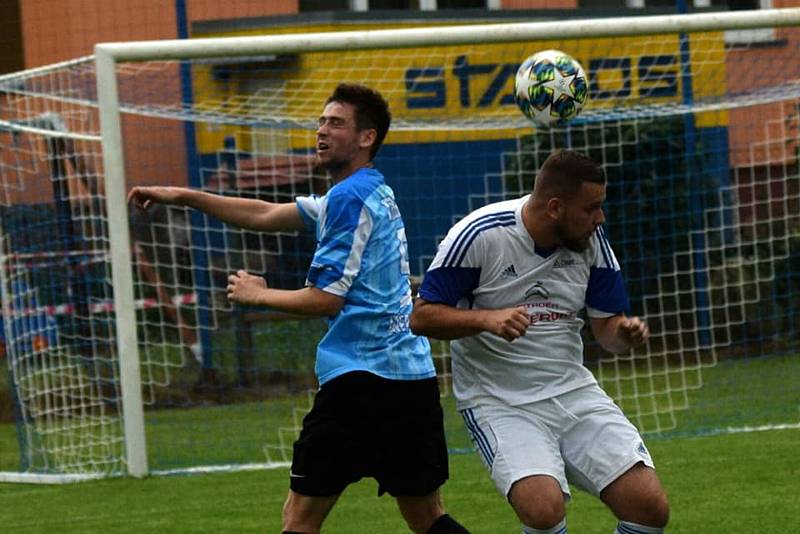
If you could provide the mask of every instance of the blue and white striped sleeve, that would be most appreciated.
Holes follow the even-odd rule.
[[[319,222],[318,245],[307,276],[307,284],[339,296],[345,296],[351,287],[353,280],[360,270],[364,249],[372,232],[373,220],[364,202],[346,189],[341,192],[330,192],[324,214]]]
[[[630,307],[619,264],[606,237],[604,229],[601,225],[592,237],[595,254],[591,265],[585,300],[587,308],[587,312],[590,317],[601,318],[626,312]]]
[[[481,273],[487,255],[485,233],[493,228],[516,225],[515,215],[513,211],[498,211],[496,212],[476,212],[462,220],[453,227],[439,247],[437,254],[428,270],[419,291],[419,296],[427,301],[446,304],[454,306],[462,299],[467,299],[471,305],[473,298],[473,292],[479,285]]]
[[[472,293],[479,285],[482,264],[480,250],[482,243],[475,241],[479,234],[472,231],[473,227],[467,220],[463,220],[452,228],[439,246],[435,257],[426,273],[418,293],[427,302],[444,304],[455,307],[461,299],[473,300]]]

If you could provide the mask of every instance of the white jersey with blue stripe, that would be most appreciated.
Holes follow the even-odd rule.
[[[583,345],[580,334],[583,322],[578,313],[585,308],[590,317],[606,317],[624,312],[629,305],[618,263],[601,227],[594,233],[586,250],[577,252],[564,248],[545,250],[538,248],[522,223],[522,209],[529,196],[518,199],[491,204],[473,212],[455,225],[442,242],[420,288],[419,295],[428,302],[446,304],[460,308],[483,309],[526,308],[531,323],[525,335],[511,342],[489,332],[453,341],[451,347],[453,362],[454,391],[459,410],[473,407],[483,398],[492,398],[514,406],[549,398],[597,381],[583,365]]]
[[[409,318],[412,306],[406,238],[404,225],[392,191],[378,171],[365,167],[333,186],[325,196],[298,197],[295,202],[308,227],[316,232],[317,246],[307,277],[307,284],[344,298],[344,306],[336,316],[329,318],[329,330],[320,342],[317,352],[316,370],[320,385],[342,374],[353,371],[368,371],[388,379],[413,380],[434,377],[435,373],[427,339],[413,335],[409,328]]]

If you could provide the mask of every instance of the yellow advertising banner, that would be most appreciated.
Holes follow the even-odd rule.
[[[726,76],[723,33],[691,34],[683,44],[679,35],[625,37],[448,46],[407,49],[350,50],[271,58],[229,68],[224,64],[195,65],[193,83],[196,107],[241,116],[244,123],[263,120],[263,128],[283,128],[290,148],[299,149],[312,146],[314,124],[325,100],[339,82],[362,82],[380,91],[388,100],[395,120],[387,143],[438,142],[512,138],[517,135],[521,115],[514,101],[514,77],[519,64],[530,55],[545,49],[559,49],[575,57],[585,68],[589,84],[589,113],[636,108],[642,117],[660,106],[679,106],[698,101],[712,101],[726,93]],[[221,149],[224,136],[235,135],[240,148],[246,150],[255,142],[246,127],[208,123],[198,126],[198,147],[202,154]],[[363,23],[258,29],[196,36],[202,37],[309,32],[372,30],[413,26]],[[728,118],[725,112],[710,111],[694,114],[696,127],[726,126]]]

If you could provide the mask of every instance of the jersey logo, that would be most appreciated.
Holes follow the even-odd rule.
[[[409,315],[405,314],[397,314],[390,317],[390,321],[388,329],[388,333],[395,334],[409,331]]]
[[[511,264],[505,268],[501,273],[501,276],[505,277],[516,278],[518,277],[515,268],[513,264]]]
[[[524,297],[526,299],[535,296],[545,299],[549,298],[550,292],[541,282],[537,282],[525,292]]]
[[[645,458],[650,458],[650,455],[648,451],[643,442],[639,442],[639,444],[637,448],[637,453],[638,451],[639,455]]]
[[[554,262],[553,269],[575,267],[583,263],[574,258],[559,258]]]
[[[394,199],[390,197],[386,197],[381,200],[381,202],[387,210],[391,221],[400,217],[400,212]]]

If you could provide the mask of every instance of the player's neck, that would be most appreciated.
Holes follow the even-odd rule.
[[[340,167],[327,169],[327,173],[334,185],[348,178],[362,168],[372,168],[373,166],[372,162],[368,160],[356,159],[358,160],[353,160],[346,165]]]
[[[537,247],[544,249],[554,249],[561,245],[558,239],[549,228],[549,224],[544,214],[536,212],[530,205],[530,198],[523,207],[521,215],[523,224],[527,232]]]

